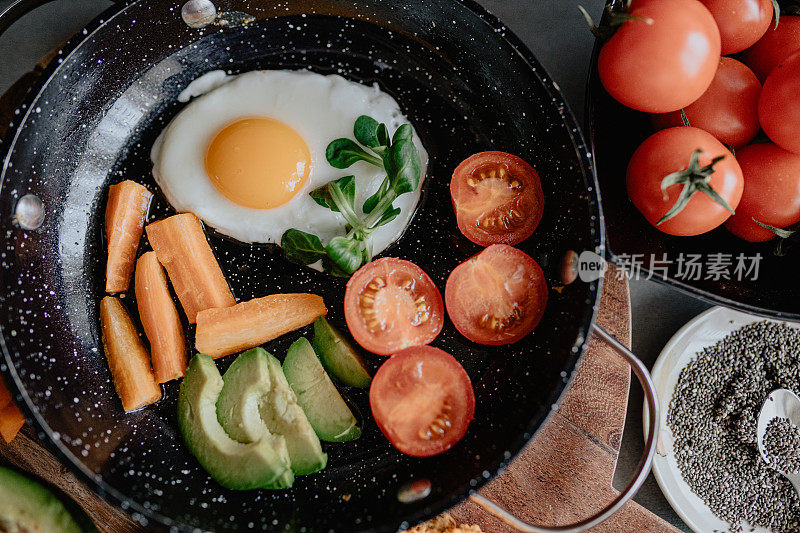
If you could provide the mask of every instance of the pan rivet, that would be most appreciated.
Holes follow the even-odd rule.
[[[578,276],[578,264],[579,256],[574,250],[568,250],[563,257],[561,266],[560,279],[564,285],[568,285],[574,282]]]
[[[427,479],[422,479],[412,480],[399,488],[398,493],[398,500],[402,503],[412,503],[425,498],[431,493],[431,482]]]
[[[217,12],[213,3],[209,0],[189,0],[182,6],[181,15],[184,22],[189,26],[193,28],[201,28],[215,21]]]
[[[44,210],[44,206],[39,197],[33,194],[26,194],[19,199],[16,205],[13,217],[13,223],[19,227],[26,230],[33,230],[37,229],[43,224],[45,215]]]

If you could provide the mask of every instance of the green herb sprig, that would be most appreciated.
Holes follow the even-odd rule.
[[[326,157],[330,165],[339,169],[345,169],[361,161],[383,168],[386,175],[377,191],[365,201],[360,211],[355,208],[355,197],[356,185],[354,176],[342,177],[310,192],[310,196],[320,205],[342,215],[346,222],[346,234],[334,237],[325,246],[318,236],[296,229],[289,229],[282,235],[281,246],[287,258],[300,264],[309,265],[321,260],[324,270],[335,276],[348,277],[364,264],[370,262],[373,256],[371,236],[376,229],[394,220],[402,210],[393,206],[394,200],[400,195],[417,190],[421,179],[421,157],[413,141],[413,130],[409,123],[400,126],[390,138],[387,126],[363,114],[354,123],[354,140],[342,138],[333,141],[327,146]]]

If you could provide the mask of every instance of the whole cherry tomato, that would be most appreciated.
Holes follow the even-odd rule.
[[[758,41],[766,32],[773,20],[774,10],[772,0],[700,0],[710,11],[717,23],[721,35],[722,53],[726,55],[737,53],[748,48]]]
[[[796,52],[772,71],[765,82],[759,100],[758,112],[761,125],[765,132],[773,142],[785,149],[800,154],[800,52]]]
[[[785,59],[800,49],[800,17],[781,15],[778,27],[770,26],[764,36],[754,45],[743,53],[742,59],[755,73],[759,79],[763,83],[772,70]]]
[[[774,232],[760,225],[756,221],[781,229],[800,221],[800,155],[785,150],[772,143],[760,143],[748,146],[738,151],[736,155],[744,176],[744,192],[735,214],[726,221],[725,226],[735,235],[750,242],[761,242],[770,240],[776,236]]]
[[[651,224],[669,235],[690,236],[705,233],[721,225],[736,208],[742,195],[743,185],[742,171],[732,153],[708,132],[692,127],[675,127],[657,132],[642,143],[633,155],[627,170],[627,189],[633,203]]]
[[[738,147],[743,146],[752,140],[759,131],[758,110],[758,101],[761,90],[761,85],[756,76],[746,65],[732,58],[722,57],[716,74],[708,90],[696,101],[684,109],[690,125],[705,130],[727,145]],[[653,115],[654,126],[658,129],[683,125],[680,111],[666,114]]]
[[[637,110],[653,113],[665,113],[680,110],[698,99],[709,87],[719,64],[721,46],[719,31],[712,15],[698,0],[648,0],[633,2],[628,13],[631,18],[624,22],[600,51],[598,62],[599,77],[609,94],[623,104]]]

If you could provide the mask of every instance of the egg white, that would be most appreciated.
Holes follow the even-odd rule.
[[[294,228],[317,235],[324,242],[343,233],[345,222],[342,216],[318,205],[307,193],[346,174],[356,176],[356,210],[360,213],[363,202],[377,190],[385,175],[382,169],[361,161],[345,170],[332,168],[324,157],[327,146],[332,140],[343,137],[353,138],[353,126],[357,117],[365,114],[387,124],[390,135],[401,125],[409,122],[394,99],[376,86],[370,87],[349,81],[337,75],[324,75],[303,71],[255,71],[227,77],[218,70],[195,80],[181,95],[182,100],[209,90],[188,104],[165,128],[151,150],[154,177],[172,206],[180,212],[191,212],[221,233],[246,243],[278,243],[286,230]],[[270,209],[255,209],[238,205],[221,194],[209,179],[204,164],[206,148],[219,131],[232,122],[254,116],[267,117],[281,121],[294,129],[307,143],[311,159],[310,178],[291,200],[281,206]],[[413,192],[402,195],[393,204],[401,209],[400,216],[373,233],[373,251],[377,254],[398,238],[408,224],[420,197],[420,188]],[[415,131],[414,142],[420,153],[424,180],[429,157]]]

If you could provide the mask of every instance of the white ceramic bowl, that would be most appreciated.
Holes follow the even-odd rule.
[[[665,497],[676,512],[691,529],[698,533],[710,533],[730,530],[730,525],[716,517],[701,499],[693,492],[683,478],[677,464],[673,450],[674,438],[666,421],[670,403],[681,371],[703,348],[713,345],[730,333],[748,324],[765,320],[781,323],[781,321],[771,320],[722,307],[714,307],[693,318],[678,331],[664,347],[652,370],[652,377],[657,390],[661,408],[660,437],[652,469],[655,477]],[[644,429],[647,434],[647,405],[645,404]],[[770,533],[764,528],[755,528],[756,533]],[[751,531],[747,525],[743,531]]]

